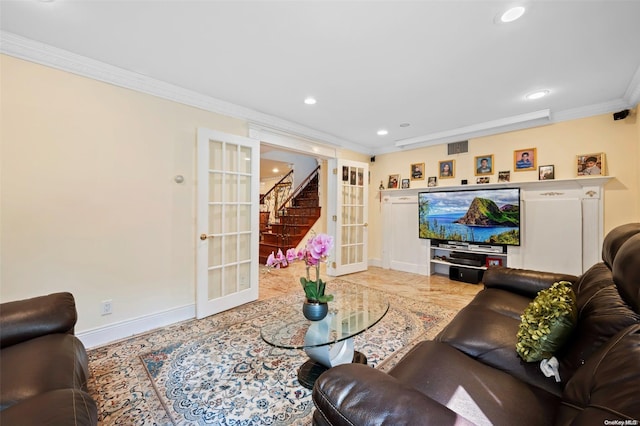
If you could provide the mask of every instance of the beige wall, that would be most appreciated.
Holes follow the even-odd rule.
[[[460,179],[467,179],[471,188],[475,185],[474,156],[494,155],[494,173],[491,177],[491,182],[497,182],[497,171],[511,170],[511,182],[538,180],[538,171],[514,172],[514,150],[537,148],[537,165],[555,165],[555,179],[568,179],[576,177],[576,156],[580,154],[606,152],[608,174],[615,177],[605,186],[604,211],[604,228],[605,232],[620,224],[640,221],[640,127],[634,114],[625,120],[614,121],[611,113],[598,116],[565,122],[536,128],[469,140],[469,153],[447,156],[447,145],[441,145],[376,156],[376,162],[371,164],[372,186],[370,194],[370,222],[372,229],[370,236],[369,253],[371,259],[380,259],[382,255],[381,242],[380,203],[378,187],[382,180],[386,188],[389,174],[400,174],[402,179],[409,177],[410,164],[425,162],[425,176],[437,176],[438,161],[455,159],[456,175],[454,179],[438,179],[438,187],[460,185]],[[411,187],[426,187],[426,181],[411,181]]]
[[[195,162],[196,128],[203,127],[240,135],[248,134],[245,122],[9,57],[0,55],[1,124],[0,167],[0,300],[11,300],[64,290],[73,292],[78,302],[79,320],[77,331],[85,331],[195,303]],[[639,221],[640,202],[638,198],[640,179],[638,175],[640,127],[633,117],[615,123],[609,115],[469,141],[471,153],[455,156],[459,175],[450,184],[457,184],[463,176],[473,181],[473,155],[495,154],[496,170],[513,169],[513,148],[538,147],[539,164],[555,164],[557,178],[573,177],[575,154],[596,151],[606,151],[610,174],[617,177],[607,187],[605,203],[605,230],[624,222]],[[408,177],[410,163],[426,162],[425,176],[436,175],[437,161],[447,159],[446,145],[377,156],[375,163],[370,163],[371,178],[369,226],[369,258],[380,258],[379,182],[394,172]],[[370,156],[349,151],[339,151],[340,158],[368,162]],[[113,315],[99,316],[100,300],[113,299]],[[512,181],[538,179],[535,172],[512,173]],[[186,176],[184,184],[176,184],[173,179],[178,174]],[[317,231],[326,229],[324,219]]]
[[[240,135],[248,134],[244,122],[2,55],[1,60],[2,127],[1,134],[1,257],[0,296],[2,300],[11,300],[65,290],[73,292],[77,299],[79,315],[78,332],[195,303],[194,249],[195,191],[195,152],[197,127],[205,127]],[[113,315],[99,316],[100,301],[113,299]],[[184,184],[174,183],[174,175],[185,175]]]

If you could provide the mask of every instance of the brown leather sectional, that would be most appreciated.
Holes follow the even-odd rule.
[[[34,298],[0,304],[0,425],[5,426],[33,426],[97,425],[97,406],[87,392],[88,360],[84,345],[73,335],[77,317],[74,297],[69,293],[57,293]]]
[[[334,367],[321,375],[312,392],[316,408],[312,421],[317,425],[431,425],[466,424],[587,425],[640,424],[640,222],[621,226],[611,231],[604,240],[602,262],[595,265],[579,277],[510,268],[491,268],[484,273],[484,288],[433,340],[420,342],[387,374],[364,365],[351,364]],[[555,355],[559,362],[560,383],[542,373],[538,362],[526,363],[515,353],[516,336],[523,312],[540,290],[559,280],[571,280],[577,301],[578,322],[569,339]]]

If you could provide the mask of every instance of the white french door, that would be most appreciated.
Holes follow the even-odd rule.
[[[368,266],[368,188],[369,172],[367,163],[338,159],[329,161],[328,186],[328,198],[335,201],[335,211],[329,211],[328,230],[335,237],[334,252],[334,261],[328,265],[327,271],[329,275],[337,276],[366,270]]]
[[[258,295],[258,266],[259,216],[258,209],[259,187],[259,141],[243,137],[200,128],[197,137],[197,205],[196,317],[202,318],[257,299]]]

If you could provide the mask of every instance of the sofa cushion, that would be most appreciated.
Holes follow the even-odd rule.
[[[527,383],[538,387],[558,396],[562,394],[562,386],[544,375],[536,364],[527,363],[519,358],[515,350],[518,328],[521,321],[520,317],[530,302],[530,298],[496,288],[486,288],[478,293],[470,303],[458,313],[450,323],[438,334],[434,340],[449,344],[464,353],[488,365],[508,373]]]
[[[619,226],[611,230],[605,237],[603,243],[602,258],[605,264],[611,269],[618,251],[621,246],[631,237],[637,234],[640,234],[640,223],[631,223]]]
[[[77,320],[77,314],[73,294],[66,292],[60,292],[28,299],[3,303],[0,307],[0,347],[5,347],[37,337],[52,333],[72,333]]]
[[[555,353],[565,342],[575,326],[577,317],[576,308],[576,299],[570,283],[565,281],[561,281],[552,285],[549,289],[541,290],[538,295],[527,307],[524,311],[517,335],[516,351],[521,358],[528,362],[533,362],[551,358]]]
[[[636,234],[628,239],[619,249],[614,261],[612,270],[613,272],[613,278],[623,299],[636,313],[640,313],[640,268],[637,266],[640,265],[640,234]]]
[[[560,398],[542,390],[534,386],[530,386],[507,373],[473,359],[445,343],[430,341],[423,341],[414,347],[389,373],[401,382],[409,384],[425,395],[437,401],[467,419],[477,424],[491,424],[500,425],[513,424],[514,419],[526,419],[527,425],[552,425]]]
[[[638,400],[638,392],[640,388],[640,325],[635,325],[621,331],[600,348],[575,374],[566,386],[561,407],[558,412],[557,425],[609,424],[637,424],[640,417],[640,404]],[[632,421],[625,423],[624,420]]]
[[[75,389],[60,389],[34,396],[10,407],[0,412],[0,423],[4,426],[81,426],[97,424],[97,407],[93,399],[86,392]]]
[[[26,399],[45,392],[58,389],[72,388],[86,390],[86,382],[88,375],[86,368],[88,364],[86,352],[81,342],[74,335],[57,333],[43,336],[1,349],[0,375],[2,382],[0,389],[0,409],[4,409]]]
[[[568,381],[577,369],[586,362],[593,353],[619,331],[639,322],[640,318],[621,297],[613,281],[613,277],[611,272],[604,263],[599,263],[589,269],[574,286],[578,311],[578,322],[566,344],[556,355],[560,363],[560,375],[563,381]]]

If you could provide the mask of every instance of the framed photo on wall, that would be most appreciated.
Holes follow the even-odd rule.
[[[439,176],[441,179],[448,178],[454,178],[455,176],[455,160],[448,160],[446,161],[440,161],[439,164]]]
[[[399,184],[400,176],[399,174],[398,174],[389,175],[389,176],[387,188],[390,189],[397,189]]]
[[[475,175],[478,176],[489,175],[494,173],[493,164],[493,155],[485,155],[481,156],[476,156],[474,162],[475,171]]]
[[[539,166],[539,180],[552,180],[555,178],[554,173],[554,165],[546,165],[544,166]]]
[[[605,153],[594,153],[590,154],[583,154],[577,156],[577,176],[606,175],[606,170]]]
[[[410,179],[402,179],[401,183],[401,187],[402,189],[406,189],[410,188]]]
[[[428,178],[428,187],[433,187],[437,186],[437,178],[436,176],[432,176]]]
[[[510,182],[510,171],[499,171],[498,174],[498,182]]]
[[[425,163],[414,163],[416,164],[411,164],[411,170],[410,177],[411,175],[411,180],[423,180],[425,179],[424,174]]]
[[[514,171],[527,171],[536,170],[536,160],[537,162],[536,148],[526,148],[528,149],[514,150]]]

